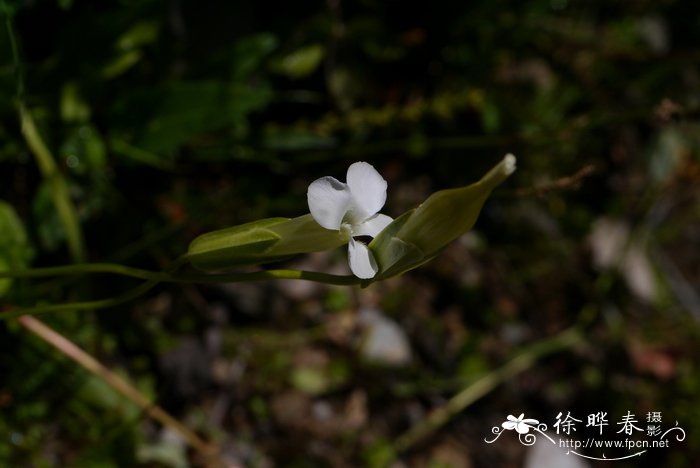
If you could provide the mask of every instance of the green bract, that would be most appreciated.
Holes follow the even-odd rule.
[[[239,265],[267,263],[281,260],[297,254],[334,249],[348,242],[347,238],[337,231],[332,231],[321,227],[309,214],[295,218],[268,218],[245,224],[204,234],[196,238],[190,245],[186,257],[194,267],[203,270],[217,270]]]
[[[474,224],[484,203],[494,188],[506,179],[515,169],[515,156],[507,155],[503,160],[483,177],[480,181],[465,187],[440,191],[433,194],[421,205],[397,218],[382,231],[369,245],[380,268],[376,280],[397,275],[414,268],[430,260],[452,241],[469,230]]]

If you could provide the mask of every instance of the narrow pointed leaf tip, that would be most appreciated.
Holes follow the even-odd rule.
[[[516,170],[516,158],[509,154],[477,182],[468,186],[436,192],[417,208],[399,217],[390,224],[370,243],[369,247],[378,265],[379,271],[375,279],[381,279],[397,275],[414,268],[432,259],[451,242],[472,228],[486,200],[493,190]]]

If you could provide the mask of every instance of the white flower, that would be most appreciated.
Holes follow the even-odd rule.
[[[515,429],[519,434],[527,434],[530,428],[539,424],[539,421],[534,419],[524,419],[524,413],[522,413],[517,419],[512,415],[508,415],[507,418],[508,421],[502,423],[502,427],[507,430],[511,430]]]
[[[357,236],[375,236],[393,221],[391,217],[378,213],[385,203],[387,183],[371,164],[364,162],[356,162],[349,167],[347,173],[347,183],[343,183],[332,177],[322,177],[310,184],[307,194],[308,203],[311,214],[318,224],[327,229],[339,231],[349,242],[348,258],[351,270],[358,278],[369,279],[376,275],[378,268],[373,256],[366,244],[353,238]]]

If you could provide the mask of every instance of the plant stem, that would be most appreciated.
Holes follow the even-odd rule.
[[[21,101],[18,106],[22,131],[25,139],[36,159],[39,168],[50,190],[54,204],[66,234],[68,244],[72,257],[77,261],[85,261],[86,253],[83,238],[75,208],[69,194],[67,183],[59,170],[51,153],[41,137],[30,112]]]
[[[5,24],[10,43],[16,80],[16,97],[21,100],[24,90],[24,81],[19,59],[19,53],[18,46],[12,23],[12,19],[9,13],[5,11]]]
[[[546,355],[570,348],[583,341],[583,336],[577,327],[572,327],[553,337],[535,344],[525,351],[512,359],[502,367],[485,375],[455,395],[443,406],[434,411],[399,437],[393,446],[397,452],[406,451],[416,443],[445,425],[448,421],[480,398],[489,393],[499,385],[531,367],[541,358]]]
[[[35,157],[42,176],[48,185],[56,209],[66,234],[66,238],[74,261],[85,261],[86,255],[84,241],[75,208],[70,198],[66,182],[58,169],[53,156],[41,137],[31,114],[24,104],[23,98],[24,90],[24,83],[17,39],[14,30],[10,14],[6,12],[5,25],[10,42],[13,64],[16,80],[16,98],[22,133],[28,145]]]
[[[22,308],[11,309],[0,314],[0,320],[5,320],[22,316],[23,315],[39,315],[54,312],[59,312],[83,310],[93,310],[113,307],[131,301],[144,294],[157,285],[158,281],[151,280],[144,283],[119,296],[114,297],[107,299],[61,304],[56,304]]]
[[[146,282],[117,297],[99,300],[11,309],[0,314],[0,320],[18,317],[24,315],[33,315],[74,310],[85,310],[109,308],[128,302],[144,294],[160,283],[166,282],[183,283],[227,283],[282,279],[292,279],[305,280],[334,285],[354,285],[363,284],[363,280],[353,276],[346,276],[296,270],[270,270],[231,274],[206,274],[188,273],[180,274],[175,272],[187,259],[183,257],[175,262],[169,269],[163,272],[156,272],[113,264],[82,264],[66,266],[31,269],[20,271],[0,271],[0,278],[40,277],[62,275],[73,275],[93,273],[112,273],[147,280]]]
[[[177,274],[171,276],[164,281],[169,282],[204,283],[219,283],[242,282],[282,279],[293,279],[304,280],[333,285],[356,285],[363,284],[363,280],[351,275],[335,275],[318,272],[312,272],[300,270],[278,269],[280,270],[267,270],[252,272],[229,274]]]
[[[41,306],[13,309],[0,314],[0,320],[18,317],[24,315],[35,315],[53,312],[76,310],[88,310],[112,307],[132,300],[144,294],[178,270],[188,260],[183,256],[174,261],[164,272],[151,272],[113,264],[88,264],[46,268],[37,270],[44,270],[60,269],[62,275],[85,273],[84,268],[91,265],[101,265],[111,272],[124,274],[141,272],[160,276],[155,277],[119,296],[100,300]],[[0,272],[0,277],[13,277],[11,272]],[[36,270],[24,270],[30,272]]]
[[[12,25],[11,15],[7,14],[5,24],[10,41],[17,84],[16,93],[22,134],[35,157],[38,167],[50,190],[52,199],[65,232],[70,253],[73,261],[84,262],[87,258],[84,241],[75,207],[72,202],[65,179],[59,171],[53,156],[41,137],[31,114],[23,102],[24,84],[17,42]],[[108,369],[69,340],[38,320],[30,316],[20,316],[17,320],[21,325],[101,379],[115,390],[133,402],[149,416],[178,433],[184,440],[200,454],[202,461],[208,464],[215,460],[217,466],[225,466],[220,460],[216,460],[218,449],[210,445],[160,407],[150,402],[146,397],[127,381]],[[120,297],[99,301],[84,302],[78,309],[89,309],[113,306],[139,296],[158,284],[161,279],[160,275],[167,276],[182,264],[182,260],[177,260],[166,273],[153,273],[118,265],[109,265],[109,270],[115,270],[131,276],[147,274],[142,278],[150,280]],[[76,266],[68,266],[47,269],[54,270],[53,274],[69,274],[76,271]],[[43,311],[75,309],[77,304],[60,306],[44,306]],[[9,313],[2,314],[2,318],[16,317],[21,310],[15,310]]]
[[[107,273],[131,277],[136,279],[151,280],[161,282],[190,283],[212,283],[243,282],[276,279],[295,279],[306,280],[335,285],[353,285],[360,284],[364,281],[352,275],[337,275],[299,270],[280,269],[238,273],[220,274],[190,273],[174,273],[150,271],[118,264],[104,263],[92,263],[11,271],[0,271],[0,278],[35,278],[53,276],[80,275],[95,273]]]
[[[95,273],[110,273],[139,279],[165,281],[169,276],[167,273],[150,271],[126,266],[118,264],[104,263],[96,263],[86,264],[84,263],[71,265],[51,267],[29,269],[13,271],[0,271],[0,278],[35,278],[55,276],[81,275]]]
[[[133,402],[150,417],[176,432],[194,449],[198,452],[203,459],[210,459],[216,454],[217,449],[205,441],[160,407],[150,401],[136,388],[126,380],[107,368],[68,339],[46,325],[30,316],[21,316],[17,320],[22,326],[30,331],[93,374],[101,379],[116,391]]]

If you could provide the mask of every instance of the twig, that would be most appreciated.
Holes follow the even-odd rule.
[[[572,327],[552,338],[539,342],[498,369],[484,376],[452,397],[445,405],[433,411],[426,419],[422,420],[399,437],[393,446],[397,452],[402,452],[407,450],[416,443],[437,430],[455,416],[477,400],[490,392],[499,385],[534,365],[543,356],[565,349],[570,348],[583,341],[583,337],[577,327]]]
[[[116,391],[133,402],[145,413],[150,417],[179,434],[188,445],[198,452],[203,459],[211,459],[216,456],[218,450],[215,446],[208,443],[160,407],[150,401],[137,389],[127,381],[106,367],[66,338],[38,320],[30,316],[22,316],[17,319],[18,323],[30,331],[93,374],[101,379]]]
[[[596,169],[594,165],[586,165],[574,174],[570,176],[565,176],[550,182],[533,187],[523,188],[516,191],[516,195],[522,197],[534,195],[543,196],[552,191],[559,190],[569,190],[571,191],[579,189],[584,179],[594,173]]]

